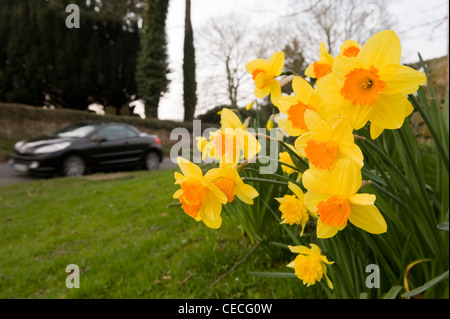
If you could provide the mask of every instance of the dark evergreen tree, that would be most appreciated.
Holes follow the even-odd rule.
[[[95,102],[115,107],[117,111],[136,94],[135,70],[139,39],[136,15],[130,15],[130,11],[136,7],[124,6],[122,0],[103,1],[101,7],[97,7],[93,0],[89,6],[86,0],[34,0],[20,1],[0,0],[0,78],[0,101],[22,103],[34,105],[52,104],[57,106],[85,110],[91,102]],[[65,10],[68,4],[77,4],[80,9],[80,28],[67,29],[65,22],[69,14]],[[138,1],[131,1],[137,5]]]
[[[184,53],[183,68],[183,73],[184,79],[183,86],[184,92],[183,96],[184,100],[184,121],[192,121],[194,118],[195,109],[197,101],[196,90],[196,74],[195,52],[193,35],[193,31],[191,23],[191,16],[190,12],[191,6],[191,0],[186,0],[185,21]]]
[[[169,0],[145,0],[146,5],[143,15],[143,27],[141,31],[140,44],[140,50],[138,54],[136,73],[136,80],[138,97],[144,101],[145,105],[145,113],[147,117],[158,117],[158,107],[160,99],[163,93],[167,91],[169,82],[167,75],[169,72],[168,65],[166,32],[165,29]]]

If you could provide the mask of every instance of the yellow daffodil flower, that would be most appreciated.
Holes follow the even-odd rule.
[[[338,160],[331,171],[322,171],[314,169],[309,169],[304,172],[302,179],[304,187],[308,190],[304,198],[305,203],[309,211],[316,213],[319,217],[317,223],[317,238],[328,238],[333,236],[339,231],[346,227],[349,220],[353,225],[373,234],[380,234],[387,231],[387,225],[385,220],[374,203],[377,196],[370,194],[365,194],[357,193],[361,186],[362,180],[360,166],[350,158],[349,157]]]
[[[314,90],[312,86],[307,81],[300,77],[295,77],[292,82],[292,86],[295,96],[284,96],[278,99],[278,107],[281,113],[287,114],[287,119],[279,119],[278,125],[287,132],[290,136],[299,136],[307,131],[307,127],[304,121],[304,114],[307,109],[316,110],[316,106],[312,102],[310,97]]]
[[[363,166],[363,155],[360,149],[354,142],[354,137],[352,128],[347,118],[340,116],[335,116],[326,121],[322,120],[318,114],[310,110],[306,110],[305,115],[305,123],[310,131],[297,138],[295,142],[295,147],[302,156],[307,158],[312,166],[321,170],[330,170],[335,162],[341,158],[350,157],[361,167]]]
[[[250,102],[246,107],[246,109],[248,112],[251,108],[252,110],[253,104],[254,106],[254,101]]]
[[[279,161],[281,162],[295,167],[295,165],[289,152],[285,151],[286,152],[280,152],[279,155]],[[288,174],[290,174],[296,172],[300,175],[298,176],[301,177],[302,173],[289,167],[282,164],[281,165],[282,171]],[[300,156],[302,155],[295,149],[295,147],[289,144],[286,144],[292,151]]]
[[[338,54],[348,57],[356,57],[360,51],[360,46],[358,42],[351,40],[346,40],[343,44],[340,49],[340,53]]]
[[[327,49],[325,43],[321,42],[319,51],[320,59],[307,67],[305,71],[305,76],[312,78],[319,79],[330,73],[331,73],[334,61],[334,57],[330,54],[329,54]]]
[[[284,66],[284,59],[285,57],[283,52],[278,51],[273,54],[268,61],[264,59],[256,59],[249,62],[246,66],[247,72],[251,74],[255,84],[255,89],[254,93],[257,98],[264,98],[270,94],[271,101],[276,107],[278,104],[278,99],[281,95],[281,87],[279,82],[275,78],[281,74]]]
[[[279,161],[287,164],[293,166],[295,166],[290,155],[289,156],[289,152],[285,151],[287,152],[280,152],[279,155]],[[286,173],[286,174],[290,174],[296,172],[294,169],[284,165],[281,165],[282,171]]]
[[[180,189],[174,193],[173,198],[177,198],[182,205],[181,207],[186,213],[197,221],[203,221],[207,227],[215,229],[220,228],[222,221],[221,215],[222,205],[227,203],[227,196],[215,185],[211,181],[204,177],[200,168],[186,159],[178,157],[177,162],[182,173],[174,172],[175,184],[180,184]]]
[[[209,143],[208,139],[207,139],[204,137],[197,136],[196,139],[197,143],[196,144],[197,149],[201,152],[203,152],[204,147]]]
[[[314,244],[310,244],[311,249],[304,246],[289,246],[290,251],[298,254],[294,261],[293,261],[286,266],[294,269],[295,273],[300,280],[302,280],[305,285],[309,286],[321,281],[324,276],[330,289],[333,289],[333,285],[331,281],[327,275],[327,266],[332,264],[335,262],[328,261],[327,257],[321,254],[321,250],[318,246]]]
[[[246,131],[245,125],[241,123],[240,119],[235,113],[225,107],[221,114],[221,128],[215,132],[210,134],[210,142],[203,147],[202,158],[211,157],[217,160],[221,160],[225,159],[227,163],[236,163],[240,161],[242,157],[246,159],[254,157],[261,149],[261,146],[254,135]]]
[[[329,54],[323,41],[320,45],[319,56],[320,54],[320,59],[307,67],[305,71],[305,76],[312,78],[319,79],[332,72],[333,67],[335,59],[331,54]],[[346,40],[341,46],[339,54],[348,57],[355,57],[359,53],[360,49],[360,45],[356,41],[350,40]]]
[[[251,186],[244,183],[242,179],[239,175],[237,171],[235,163],[230,164],[223,160],[219,165],[219,168],[214,168],[210,170],[205,174],[205,178],[206,178],[212,182],[226,195],[228,202],[232,202],[235,195],[243,202],[250,205],[253,205],[253,199],[259,195],[255,188]]]
[[[285,195],[281,198],[275,198],[280,204],[279,210],[280,210],[282,214],[281,218],[282,218],[281,224],[285,223],[290,225],[297,224],[301,224],[302,230],[300,236],[302,236],[305,229],[306,224],[309,219],[309,214],[306,207],[304,203],[304,196],[303,192],[299,186],[289,181],[288,187],[295,195]],[[313,214],[313,216],[317,218],[317,215]]]
[[[371,138],[376,139],[384,129],[397,129],[402,126],[405,118],[413,112],[413,107],[407,99],[407,95],[416,92],[419,86],[425,84],[426,78],[424,74],[406,66],[400,65],[401,47],[398,36],[392,30],[386,30],[373,35],[362,48],[356,57],[338,56],[334,62],[332,72],[321,79],[317,84],[317,94],[324,103],[338,105],[340,114],[348,117],[353,128],[360,129],[369,121],[371,123],[370,130]]]

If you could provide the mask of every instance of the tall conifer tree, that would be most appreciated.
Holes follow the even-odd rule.
[[[168,66],[166,31],[165,32],[166,19],[168,8],[168,0],[146,0],[146,7],[143,14],[143,27],[141,31],[140,49],[138,56],[136,74],[136,81],[138,96],[145,102],[145,113],[147,117],[158,117],[158,107],[161,95],[166,92],[169,82],[167,75],[169,71]]]
[[[185,23],[184,53],[183,69],[184,81],[183,86],[184,92],[183,96],[184,100],[184,121],[192,121],[194,117],[195,109],[197,101],[196,90],[196,79],[195,72],[196,68],[195,59],[195,50],[193,40],[193,33],[190,14],[191,2],[190,0],[186,0]]]

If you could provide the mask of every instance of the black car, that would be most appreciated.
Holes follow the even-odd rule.
[[[161,141],[156,135],[150,135],[141,132],[132,126],[121,123],[100,123],[88,122],[73,124],[62,128],[48,135],[16,143],[14,153],[10,155],[9,160],[11,167],[15,170],[32,174],[47,175],[79,176],[93,171],[131,167],[140,167],[151,170],[158,169],[163,157]]]

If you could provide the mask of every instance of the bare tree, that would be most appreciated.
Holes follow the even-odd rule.
[[[229,15],[218,18],[214,18],[208,21],[201,30],[198,31],[198,43],[200,58],[202,62],[201,68],[208,69],[219,79],[225,83],[225,91],[222,93],[227,96],[230,105],[236,106],[239,98],[239,90],[242,80],[246,74],[244,66],[248,58],[248,31],[246,19],[237,15]]]
[[[313,56],[317,58],[317,52],[320,42],[324,42],[332,55],[336,55],[339,51],[341,45],[345,40],[350,39],[357,41],[362,44],[367,41],[370,36],[382,29],[391,28],[393,25],[392,17],[387,13],[387,4],[386,0],[375,0],[370,3],[362,0],[308,0],[302,2],[302,6],[298,7],[298,1],[290,0],[294,11],[279,19],[288,24],[298,26],[294,29],[298,32],[300,39],[309,44],[305,48],[304,56],[313,60]]]

